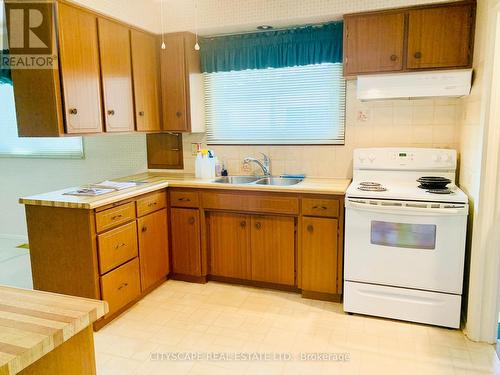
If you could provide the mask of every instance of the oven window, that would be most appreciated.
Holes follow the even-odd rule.
[[[416,224],[396,223],[380,221],[371,221],[371,244],[386,246],[417,249],[426,249],[430,250],[435,249],[436,237],[436,225],[430,224]]]

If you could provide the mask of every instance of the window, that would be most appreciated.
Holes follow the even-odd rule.
[[[53,158],[64,158],[71,159],[84,157],[82,137],[60,138],[22,138],[18,137],[14,98],[12,85],[6,84],[0,84],[0,156],[13,157]]]
[[[207,133],[207,143],[212,144],[344,144],[345,84],[342,74],[342,63],[324,63],[320,64],[281,68],[257,69],[225,72],[205,73],[205,98]]]

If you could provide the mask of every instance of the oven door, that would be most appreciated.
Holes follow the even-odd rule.
[[[462,290],[468,204],[435,203],[400,201],[392,201],[346,198],[345,246],[345,280],[456,294],[461,294]]]

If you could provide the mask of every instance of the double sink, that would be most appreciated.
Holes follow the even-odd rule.
[[[258,176],[224,176],[214,180],[215,183],[232,184],[242,184],[265,185],[286,186],[295,185],[299,183],[304,179],[299,178],[272,176],[264,176],[266,177]]]

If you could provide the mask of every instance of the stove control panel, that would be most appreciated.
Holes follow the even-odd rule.
[[[385,170],[456,170],[456,151],[449,149],[404,148],[367,148],[363,149],[354,149],[354,169]]]

